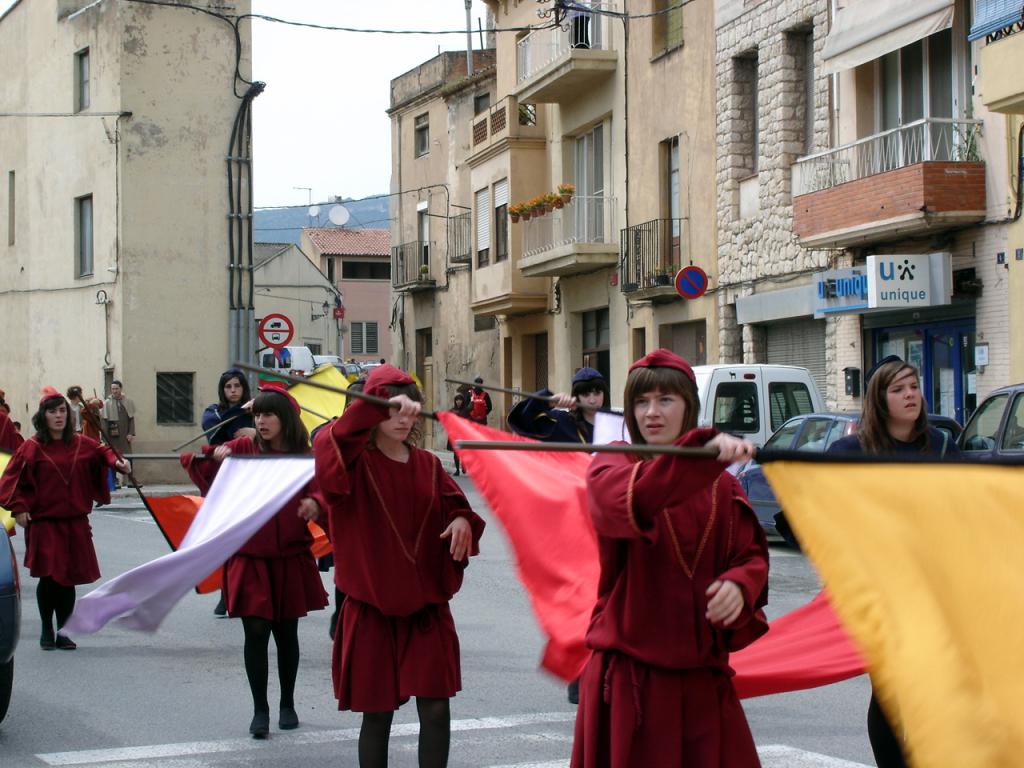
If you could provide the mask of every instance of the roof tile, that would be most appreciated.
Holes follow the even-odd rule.
[[[385,229],[310,228],[303,228],[313,244],[322,255],[373,255],[388,256],[390,252],[390,231]]]

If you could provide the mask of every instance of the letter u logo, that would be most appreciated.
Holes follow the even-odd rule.
[[[889,262],[879,262],[879,273],[881,279],[890,281],[895,279],[895,263],[891,261]]]

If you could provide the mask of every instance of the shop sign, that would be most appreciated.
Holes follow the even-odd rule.
[[[819,318],[828,314],[868,309],[868,281],[867,270],[864,266],[841,269],[829,270],[815,274],[813,278],[814,304],[814,315]]]
[[[929,306],[948,302],[936,299],[931,280],[932,258],[929,254],[895,255],[887,254],[867,256],[868,287],[868,308],[888,308],[892,309]]]

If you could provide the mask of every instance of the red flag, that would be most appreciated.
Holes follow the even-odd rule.
[[[203,499],[197,496],[180,495],[164,497],[144,497],[145,502],[172,551],[177,551],[202,503]],[[314,539],[311,548],[314,557],[319,558],[331,552],[331,545],[324,531],[312,521],[307,524]],[[220,591],[222,584],[222,569],[218,569],[196,586],[197,593],[204,594]]]
[[[586,472],[592,457],[586,453],[521,452],[475,450],[459,452],[460,461],[502,524],[516,557],[519,576],[529,595],[537,619],[548,640],[540,665],[565,681],[577,679],[589,655],[584,640],[596,596],[600,568],[596,541],[586,504]],[[741,698],[816,687],[863,674],[865,666],[822,593],[808,604],[772,622],[768,633],[743,651],[732,654],[730,663],[736,672],[734,682]],[[444,412],[438,414],[453,443],[457,440],[525,440]]]

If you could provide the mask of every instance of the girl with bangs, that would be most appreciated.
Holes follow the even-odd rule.
[[[315,440],[316,476],[328,504],[334,552],[336,588],[345,594],[337,624],[331,671],[339,709],[363,712],[358,749],[360,768],[380,768],[388,764],[388,744],[394,711],[415,696],[420,725],[418,755],[420,768],[440,768],[447,765],[450,739],[450,700],[461,688],[459,642],[449,602],[461,586],[470,555],[477,555],[485,522],[473,512],[461,490],[434,454],[416,447],[422,396],[410,375],[386,363],[374,369],[364,385],[366,394],[389,400],[388,408],[357,399],[338,419],[318,432]]]
[[[646,768],[650,766],[741,768],[759,765],[754,742],[731,680],[729,653],[741,649],[768,630],[762,608],[767,602],[768,553],[765,536],[736,479],[725,470],[727,464],[753,456],[753,444],[706,428],[695,428],[699,403],[694,374],[687,362],[668,350],[657,349],[631,366],[625,388],[625,420],[633,443],[717,448],[718,459],[696,459],[673,455],[597,454],[588,471],[588,506],[597,536],[601,570],[598,594],[585,642],[594,651],[582,674],[571,768]]]
[[[608,384],[603,374],[593,368],[583,367],[573,375],[571,393],[553,393],[546,388],[535,393],[536,397],[526,398],[513,407],[508,417],[508,424],[512,431],[519,435],[547,442],[568,442],[593,443],[595,412],[609,409],[610,397]],[[548,404],[539,398],[551,398]]]
[[[112,468],[126,474],[131,471],[129,461],[119,457],[108,447],[75,432],[67,400],[54,388],[47,386],[42,391],[38,410],[31,419],[36,433],[18,446],[0,479],[0,506],[6,508],[25,531],[26,539],[25,565],[38,581],[36,596],[42,625],[40,647],[44,650],[75,650],[76,643],[60,631],[74,609],[76,585],[92,583],[101,577],[88,518],[95,503],[109,504],[108,470]]]
[[[929,426],[918,370],[897,356],[891,355],[882,359],[869,370],[865,379],[866,388],[862,413],[857,433],[839,439],[828,448],[828,453],[901,457],[905,456],[960,457],[959,449],[946,432]],[[867,713],[867,729],[877,768],[902,768],[907,765],[901,744],[872,690]]]
[[[280,690],[279,729],[290,730],[300,726],[293,697],[300,656],[297,632],[298,619],[327,605],[327,598],[310,547],[314,540],[306,522],[320,518],[322,502],[314,479],[288,502],[224,564],[222,575],[228,615],[241,618],[244,632],[244,663],[255,710],[249,730],[254,738],[264,738],[269,734],[268,665],[269,640],[272,634],[277,649]],[[231,455],[308,455],[310,442],[296,400],[280,385],[263,384],[251,405],[256,437],[242,436],[220,445],[204,445],[202,453],[213,460],[196,461],[194,454],[182,454],[181,463],[205,496],[223,460]]]

